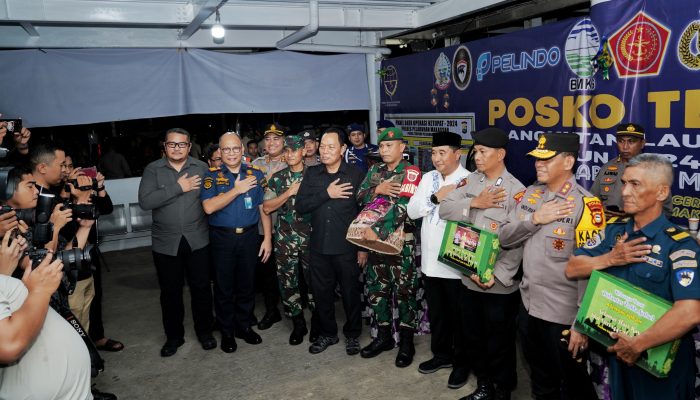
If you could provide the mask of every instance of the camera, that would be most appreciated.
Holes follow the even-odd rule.
[[[16,217],[19,221],[23,221],[27,224],[30,225],[34,223],[34,219],[35,211],[34,209],[15,209],[8,205],[0,206],[0,215],[13,211],[16,213]]]
[[[92,272],[91,265],[93,249],[93,245],[87,245],[84,249],[76,248],[68,249],[56,252],[51,260],[52,261],[59,259],[63,264],[63,270],[66,275],[70,274],[72,271],[83,272]],[[32,268],[35,268],[45,258],[49,255],[49,251],[46,248],[33,246],[30,250],[25,251],[25,255],[29,257],[32,261]]]
[[[74,203],[69,200],[61,201],[62,209],[72,209],[72,218],[77,218],[91,220],[95,220],[99,217],[99,213],[95,204],[78,204]]]
[[[98,186],[98,184],[96,178],[92,177],[91,180],[92,181],[91,185],[79,186],[77,179],[68,180],[66,183],[64,191],[69,192],[72,190],[68,184],[72,185],[72,186],[78,190],[83,191],[93,190],[97,190]]]
[[[0,122],[7,122],[6,126],[8,133],[13,134],[17,134],[21,133],[22,129],[22,119],[16,118],[11,119],[5,118],[0,118]]]

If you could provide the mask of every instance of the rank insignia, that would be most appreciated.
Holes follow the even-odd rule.
[[[539,198],[537,199],[541,198],[541,195],[537,193],[533,193],[532,192],[531,197],[535,198]]]
[[[557,227],[557,228],[553,230],[553,233],[560,236],[564,236],[566,235],[566,231],[562,228],[561,227]]]
[[[568,194],[572,187],[572,185],[570,182],[566,182],[563,186],[558,193],[561,195],[565,195]]]
[[[524,195],[525,191],[526,190],[522,190],[514,195],[513,198],[516,202],[516,204],[520,204],[521,201]]]
[[[533,198],[529,198],[527,199],[529,203],[534,205],[535,204],[537,203],[537,200]]]
[[[604,178],[603,181],[605,183],[610,183],[614,181],[614,179],[612,178],[606,177],[608,178]]]
[[[554,249],[558,251],[560,251],[564,250],[565,246],[565,242],[561,239],[554,239],[552,243]]]
[[[217,177],[218,178],[224,178],[224,176],[222,172],[218,172]]]
[[[612,166],[610,166],[606,169],[609,171],[617,171],[618,169],[618,167],[614,165]]]
[[[567,201],[574,201],[574,197],[572,196],[568,196],[567,199]]]
[[[678,281],[679,284],[684,287],[688,287],[692,282],[694,278],[694,273],[696,272],[689,269],[682,269],[678,271],[676,271],[676,277]]]
[[[651,253],[659,254],[661,250],[661,246],[657,244],[655,245],[653,245],[651,251],[653,252]]]

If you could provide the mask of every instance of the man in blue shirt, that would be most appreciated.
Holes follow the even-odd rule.
[[[364,126],[356,123],[354,123],[348,126],[349,136],[349,140],[351,144],[345,152],[344,157],[345,162],[349,164],[354,165],[365,173],[368,171],[368,167],[366,159],[367,155],[371,153],[378,153],[378,146],[371,143],[365,143],[367,137]]]
[[[694,280],[697,269],[697,257],[700,247],[692,237],[667,220],[663,212],[664,202],[669,195],[673,179],[672,164],[665,157],[655,154],[640,154],[629,161],[622,177],[622,197],[624,213],[632,217],[620,220],[612,219],[601,235],[589,241],[587,245],[575,250],[566,268],[567,278],[587,279],[594,269],[604,271],[673,303],[672,308],[647,330],[636,336],[628,336],[623,333],[610,334],[617,342],[608,348],[610,354],[610,388],[613,399],[658,399],[662,398],[685,399],[694,399],[694,346],[691,333],[700,322],[700,280]],[[634,364],[647,349],[681,338],[680,346],[668,377],[662,379],[654,377]]]
[[[200,197],[204,211],[209,217],[211,250],[217,284],[215,289],[216,313],[222,335],[221,349],[225,352],[230,353],[235,351],[237,347],[234,336],[244,339],[248,344],[258,344],[263,341],[251,327],[252,323],[251,318],[254,305],[254,279],[257,257],[262,257],[263,263],[269,258],[272,249],[271,226],[271,218],[262,212],[263,197],[266,184],[264,173],[252,166],[242,164],[243,147],[240,139],[236,133],[228,132],[221,136],[219,143],[221,151],[223,164],[221,168],[210,168],[205,174]],[[257,250],[259,240],[257,232],[258,220],[263,223],[264,241]]]

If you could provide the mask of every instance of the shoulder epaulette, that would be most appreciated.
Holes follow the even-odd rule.
[[[249,168],[261,171],[261,168],[258,166],[254,164],[248,164],[248,166]]]
[[[222,169],[219,167],[210,167],[207,169],[211,172],[214,172],[219,171]]]
[[[690,235],[688,232],[680,230],[675,227],[670,227],[665,230],[665,232],[675,241],[680,241],[682,240],[690,237]]]
[[[629,221],[630,217],[623,217],[613,216],[607,220],[607,224],[625,224]]]

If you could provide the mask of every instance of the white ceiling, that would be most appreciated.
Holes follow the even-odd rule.
[[[277,42],[310,22],[310,0],[129,0],[0,0],[0,48],[76,48],[121,47],[153,48],[184,47],[234,49],[256,49],[275,48]],[[319,29],[315,35],[300,43],[328,50],[335,46],[365,49],[380,46],[382,38],[440,23],[512,0],[318,0]],[[214,13],[218,6],[220,10],[221,23],[228,29],[224,42],[218,45],[213,42],[209,29],[215,20]]]

